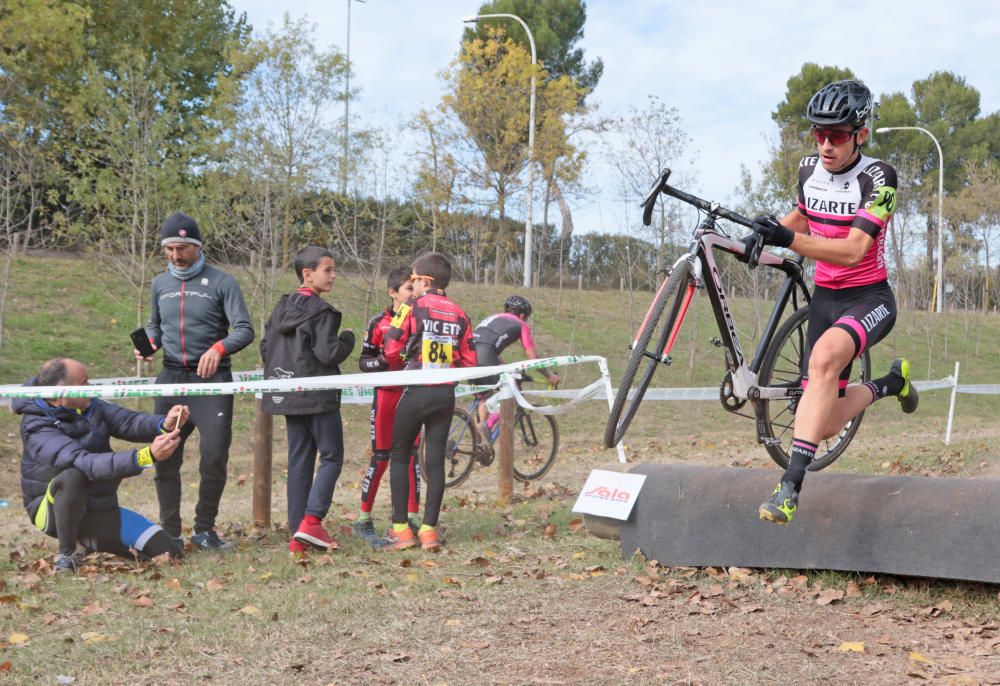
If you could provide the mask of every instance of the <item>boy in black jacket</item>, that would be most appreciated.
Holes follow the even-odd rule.
[[[321,525],[331,505],[334,488],[342,469],[344,451],[339,389],[264,395],[263,408],[266,413],[285,415],[288,441],[288,473],[287,488],[288,526],[293,535],[288,547],[292,554],[304,552],[307,545],[326,550],[335,549],[339,545]],[[267,322],[260,348],[267,379],[278,379],[333,375],[340,374],[339,364],[348,358],[354,347],[355,337],[349,328],[338,334],[342,316],[340,312],[321,299],[320,295],[331,291],[336,273],[333,255],[324,248],[309,246],[297,252],[294,262],[296,273],[302,285],[295,293],[282,296]],[[314,476],[317,450],[321,458]]]

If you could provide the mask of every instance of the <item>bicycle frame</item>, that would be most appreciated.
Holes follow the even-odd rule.
[[[687,285],[673,327],[657,361],[667,365],[671,363],[670,354],[696,290],[704,287],[711,303],[721,338],[721,346],[725,348],[727,368],[731,374],[733,395],[742,399],[797,397],[802,390],[779,387],[761,388],[757,387],[757,377],[765,353],[791,300],[794,309],[798,309],[798,297],[800,293],[808,305],[810,295],[802,276],[802,256],[786,259],[768,252],[760,252],[758,264],[785,272],[785,278],[752,359],[748,363],[740,341],[713,253],[716,248],[743,257],[745,249],[744,243],[719,233],[716,223],[718,216],[711,209],[695,231],[687,252],[679,257],[672,267],[677,267],[687,260],[691,266],[691,281]],[[652,304],[633,342],[635,346],[652,313]],[[667,285],[666,277],[659,291]]]

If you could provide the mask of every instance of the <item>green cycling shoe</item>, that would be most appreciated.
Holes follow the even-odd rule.
[[[782,481],[775,489],[771,497],[758,508],[759,519],[783,525],[792,521],[794,514],[797,509],[799,494],[791,483]]]
[[[915,412],[919,403],[919,395],[917,390],[911,383],[911,367],[909,361],[904,358],[897,358],[891,365],[890,373],[902,377],[904,382],[902,391],[897,395],[902,411],[909,414]]]

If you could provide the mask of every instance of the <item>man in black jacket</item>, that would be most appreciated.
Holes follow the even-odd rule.
[[[160,384],[190,384],[232,382],[231,356],[251,343],[254,331],[240,287],[233,276],[206,264],[199,227],[193,218],[177,211],[166,219],[161,229],[161,243],[168,262],[168,271],[155,276],[151,289],[152,308],[147,333],[154,348],[163,350],[163,366],[157,378]],[[191,541],[195,550],[221,551],[233,547],[217,535],[215,523],[227,478],[227,470],[232,434],[233,395],[228,395],[187,396],[192,419],[182,430],[179,447],[169,459],[156,463],[156,485],[162,527],[173,537],[181,538],[181,469],[184,459],[184,445],[194,429],[198,428],[200,452],[198,498]],[[154,412],[165,412],[178,398],[162,397],[155,400]]]
[[[331,505],[334,489],[342,469],[344,449],[339,389],[264,395],[263,410],[269,414],[285,415],[288,441],[288,471],[287,488],[288,526],[293,535],[288,548],[292,554],[304,552],[307,544],[322,549],[335,549],[338,544],[321,525]],[[268,320],[260,346],[267,379],[286,379],[340,374],[339,364],[348,358],[354,347],[355,337],[349,328],[340,333],[341,313],[320,298],[321,294],[330,292],[336,275],[333,255],[324,248],[312,246],[301,249],[295,256],[295,271],[302,285],[295,293],[282,296]],[[317,450],[321,459],[314,477]]]
[[[22,416],[20,428],[23,447],[21,466],[21,486],[24,505],[31,520],[39,530],[59,540],[59,556],[54,564],[57,572],[75,572],[79,562],[77,543],[89,551],[107,552],[128,558],[134,549],[143,557],[153,557],[166,553],[178,558],[182,554],[180,545],[159,527],[137,513],[119,506],[117,492],[121,479],[139,474],[151,465],[170,456],[179,444],[180,431],[188,416],[188,407],[181,405],[172,406],[166,416],[135,412],[99,399],[66,397],[50,399],[14,399],[13,411]],[[45,363],[37,376],[28,382],[26,386],[83,386],[88,384],[88,371],[82,363],[68,358],[57,358]],[[110,437],[150,444],[144,448],[112,451]]]

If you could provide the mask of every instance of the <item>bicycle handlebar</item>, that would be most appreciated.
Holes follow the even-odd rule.
[[[652,213],[656,199],[661,192],[693,206],[715,217],[719,217],[748,228],[756,234],[756,241],[747,258],[749,268],[754,269],[758,264],[760,254],[764,248],[763,237],[754,230],[753,221],[740,214],[724,208],[716,203],[710,202],[675,188],[667,183],[672,171],[668,168],[663,170],[647,196],[641,204],[643,211],[643,224],[648,227],[651,223]]]

